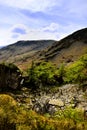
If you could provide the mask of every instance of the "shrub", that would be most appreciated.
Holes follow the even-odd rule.
[[[30,86],[34,87],[34,89],[38,88],[40,85],[41,83],[43,87],[44,86],[48,85],[49,86],[54,85],[58,85],[63,83],[64,68],[64,67],[62,64],[59,69],[54,65],[52,63],[48,62],[43,62],[39,64],[38,65],[33,63],[32,64],[31,68],[29,69],[28,70],[28,74],[29,78],[28,81]]]
[[[36,65],[33,63],[31,67],[28,71],[29,79],[29,84],[32,86],[39,86],[42,82],[43,86],[45,84],[54,84],[55,82],[55,80],[53,76],[54,76],[55,68],[51,63],[43,62],[43,63],[38,64],[40,65]]]
[[[67,67],[66,68],[65,78],[65,82],[70,83],[76,83],[83,84],[87,79],[87,55],[82,56],[78,61],[77,61]]]

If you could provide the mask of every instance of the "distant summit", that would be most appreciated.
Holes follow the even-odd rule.
[[[28,65],[33,59],[33,58],[37,53],[37,52],[42,50],[53,44],[55,41],[53,40],[38,40],[26,41],[22,40],[24,41],[19,41],[15,43],[4,47],[0,49],[0,62],[11,62],[17,64],[19,66],[23,67],[23,64],[26,64],[28,61]]]

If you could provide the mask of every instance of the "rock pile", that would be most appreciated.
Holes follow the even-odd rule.
[[[63,110],[64,109],[68,106],[71,106],[73,108],[80,108],[86,111],[87,111],[87,89],[85,89],[85,93],[82,88],[79,87],[79,85],[71,84],[67,84],[61,87],[59,87],[59,89],[54,93],[49,93],[49,92],[47,93],[42,91],[39,93],[31,94],[28,90],[24,92],[23,91],[22,98],[22,105],[24,104],[26,108],[35,110],[37,112],[42,114],[47,113],[52,114],[57,111],[61,109]],[[23,102],[27,97],[29,100],[30,101],[26,103],[25,100],[23,104]],[[16,97],[19,98],[20,100],[20,97]]]

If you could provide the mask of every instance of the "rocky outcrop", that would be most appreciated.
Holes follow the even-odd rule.
[[[2,63],[1,65],[0,63],[0,91],[7,91],[5,90],[9,91],[9,89],[15,90],[19,88],[20,86],[21,74],[19,69],[13,64],[6,64]]]

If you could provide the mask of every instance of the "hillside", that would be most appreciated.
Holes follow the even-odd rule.
[[[33,56],[36,55],[37,52],[43,49],[44,49],[50,45],[51,45],[55,42],[52,40],[38,40],[36,41],[19,41],[11,45],[4,47],[0,49],[0,62],[10,62],[14,63],[20,67],[21,66],[22,68],[24,63],[26,67],[26,63],[32,60]]]
[[[50,60],[57,64],[60,63],[64,62],[68,63],[72,62],[76,60],[82,55],[87,52],[87,28],[84,29],[80,30],[79,30],[70,35],[63,39],[59,41],[57,41],[52,45],[46,49],[40,52],[38,58],[40,60]]]
[[[20,68],[25,69],[29,66],[31,65],[32,60],[37,62],[38,61],[51,61],[55,63],[55,64],[59,64],[64,62],[65,63],[71,63],[79,58],[79,57],[87,52],[87,28],[86,28],[79,30],[68,36],[64,38],[59,41],[50,40],[46,40],[28,41],[19,41],[11,45],[4,47],[0,49],[0,62],[6,61],[4,62],[10,62],[14,63],[20,67]]]

